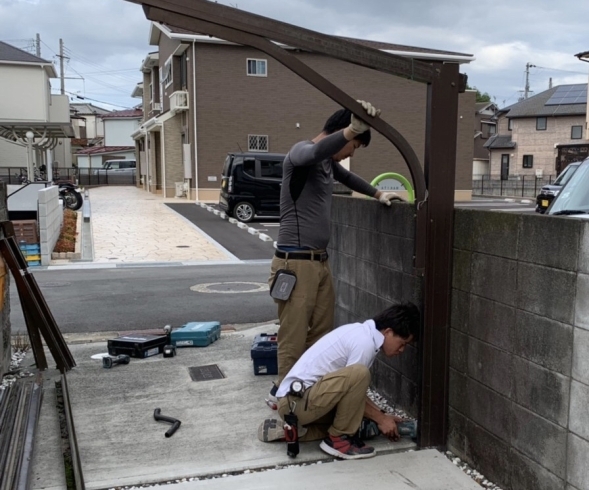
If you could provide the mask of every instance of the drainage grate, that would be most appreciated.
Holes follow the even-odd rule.
[[[196,382],[217,379],[221,379],[226,378],[216,364],[211,365],[192,367],[188,368],[192,380]]]

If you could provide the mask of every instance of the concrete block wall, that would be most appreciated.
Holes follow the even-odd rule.
[[[589,222],[570,218],[502,213],[472,210],[457,210],[455,216],[455,241],[452,304],[450,371],[449,448],[505,489],[564,490],[589,490],[589,321]]]
[[[59,190],[57,186],[52,186],[39,191],[38,196],[38,211],[39,233],[42,265],[49,265],[51,260],[51,254],[59,237],[63,220],[63,208],[59,200]]]
[[[394,302],[412,301],[421,308],[423,283],[421,278],[412,273],[415,225],[413,205],[397,203],[387,207],[371,199],[334,196],[332,207],[332,227],[329,251],[336,295],[335,326],[371,318]],[[419,391],[418,386],[419,359],[417,350],[410,345],[403,355],[395,359],[387,359],[379,354],[372,368],[372,385],[393,404],[397,405],[417,416]]]
[[[8,269],[3,259],[0,256],[0,379],[9,369],[11,354],[11,348],[10,301],[9,289],[10,283],[10,277]],[[0,181],[0,221],[8,220],[7,201],[7,191],[5,182]]]

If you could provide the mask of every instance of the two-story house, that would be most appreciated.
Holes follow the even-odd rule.
[[[143,79],[132,93],[142,97],[145,119],[134,135],[143,189],[173,197],[180,182],[185,184],[189,199],[218,201],[221,170],[228,151],[254,151],[286,153],[296,141],[312,138],[321,131],[326,118],[339,108],[334,102],[272,58],[255,49],[158,23],[151,23],[149,43],[157,48],[144,59],[141,68]],[[403,135],[419,155],[424,155],[427,93],[424,85],[318,54],[283,46],[292,54],[357,99],[367,100],[382,109],[382,117]],[[470,199],[472,186],[474,91],[460,94],[457,154],[456,191],[458,198]],[[407,166],[395,148],[379,134],[374,134],[370,147],[356,153],[349,163],[350,169],[369,181],[383,172],[398,172],[409,178]],[[354,40],[380,50],[416,59],[468,63],[474,59],[472,55],[368,41]]]
[[[74,134],[70,121],[69,101],[67,96],[51,94],[50,79],[58,77],[52,63],[6,43],[0,41],[0,167],[20,167],[32,174],[33,169],[54,161],[54,154],[59,148],[69,145],[69,140]]]
[[[135,144],[132,134],[136,132],[140,125],[143,118],[143,111],[140,109],[129,109],[110,112],[101,116],[104,137],[103,141],[103,145],[89,147],[79,151],[76,153],[79,170],[101,168],[104,161],[111,159],[135,159]]]
[[[500,178],[507,181],[510,177],[529,176],[546,177],[557,175],[570,163],[589,156],[589,143],[586,126],[587,102],[587,84],[558,85],[557,86],[498,111],[496,116],[498,129],[497,134],[488,140],[484,145],[489,151],[491,178]]]

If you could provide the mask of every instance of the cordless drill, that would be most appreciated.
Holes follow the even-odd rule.
[[[113,367],[113,365],[120,364],[129,364],[130,360],[130,356],[129,355],[121,354],[122,355],[114,356],[107,356],[103,357],[103,367],[105,368],[109,368],[109,369]]]

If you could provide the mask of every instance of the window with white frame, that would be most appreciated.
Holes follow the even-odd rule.
[[[571,129],[571,139],[582,139],[582,131],[583,127],[580,125],[576,126],[572,126]]]
[[[173,79],[172,70],[172,57],[170,57],[165,63],[163,67],[160,70],[160,80],[164,87],[168,87],[172,83]]]
[[[247,75],[250,76],[267,77],[267,60],[263,59],[251,59],[247,58]]]
[[[248,151],[268,152],[269,145],[268,142],[268,135],[248,135]]]

